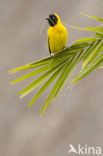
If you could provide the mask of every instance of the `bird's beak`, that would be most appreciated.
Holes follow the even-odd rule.
[[[50,20],[50,18],[48,17],[45,18],[46,20]]]

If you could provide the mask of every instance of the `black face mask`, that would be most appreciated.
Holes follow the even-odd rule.
[[[50,26],[55,26],[56,25],[58,20],[56,16],[54,14],[50,14],[49,17],[45,18],[47,19]]]

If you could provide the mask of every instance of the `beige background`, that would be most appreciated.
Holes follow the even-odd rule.
[[[9,84],[10,81],[27,72],[16,73],[16,74],[8,75],[7,71],[13,68],[39,59],[49,55],[47,48],[46,31],[48,24],[46,24],[41,35],[40,32],[41,26],[45,17],[49,14],[55,12],[59,14],[63,20],[65,22],[72,25],[79,26],[95,26],[101,23],[97,22],[80,15],[80,11],[92,15],[103,17],[103,6],[100,6],[103,2],[102,0],[44,0],[0,0],[0,156],[67,156],[70,143],[77,147],[78,144],[91,146],[95,146],[100,145],[103,149],[103,71],[101,70],[93,73],[74,87],[72,91],[66,88],[69,86],[69,80],[67,84],[66,84],[58,98],[54,104],[50,104],[46,112],[42,118],[39,116],[38,111],[45,100],[50,89],[43,94],[32,107],[28,111],[26,108],[27,105],[32,98],[35,93],[35,91],[21,100],[17,96],[18,92],[25,86],[32,81],[31,79],[13,86]],[[77,30],[73,30],[68,28],[69,38],[68,45],[74,41],[79,38],[91,36],[93,34],[89,32],[84,32]],[[74,72],[74,76],[79,69],[80,71],[80,65]]]

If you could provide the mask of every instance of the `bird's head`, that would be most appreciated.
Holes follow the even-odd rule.
[[[60,23],[60,17],[56,14],[51,14],[45,19],[48,20],[49,25],[53,27],[54,26],[59,23]]]

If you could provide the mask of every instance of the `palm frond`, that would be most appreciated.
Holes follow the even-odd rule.
[[[103,22],[103,18],[98,17],[94,16],[91,16],[86,14],[82,12],[80,12],[81,14],[90,18],[95,20]]]
[[[99,38],[103,38],[103,34],[99,33],[97,33],[96,32],[95,37]]]
[[[91,31],[103,34],[103,27],[86,27],[84,28],[70,25],[71,28],[78,29],[86,31]]]
[[[102,51],[103,47],[103,40],[99,39],[95,44],[93,47],[93,49],[92,47],[87,56],[87,58],[86,56],[83,62],[82,67],[84,68],[97,57],[100,52]]]
[[[93,38],[85,38],[76,40],[75,43],[86,42],[90,42],[88,43],[99,40],[95,37],[91,37]]]
[[[28,108],[36,101],[45,90],[47,87],[48,89],[48,87],[57,77],[62,71],[65,66],[62,65],[58,70],[57,68],[57,71],[49,78],[38,92],[34,97],[28,106]]]
[[[92,62],[89,66],[82,70],[81,71],[72,81],[73,84],[75,84],[88,75],[94,70],[97,69],[98,66],[102,63],[103,63],[103,54],[101,54],[97,59]]]
[[[29,70],[31,68],[35,69],[31,72],[18,78],[17,79],[12,81],[11,85],[29,78],[33,76],[35,80],[20,92],[19,94],[21,98],[25,96],[33,90],[43,83],[44,83],[28,105],[28,108],[35,102],[50,85],[55,81],[55,83],[50,93],[45,102],[42,106],[40,110],[41,115],[43,115],[47,107],[52,100],[55,101],[55,100],[59,94],[64,85],[69,78],[75,68],[79,62],[82,62],[81,69],[80,71],[70,83],[75,84],[87,76],[95,70],[102,69],[103,67],[103,27],[88,27],[84,28],[72,26],[70,27],[74,28],[87,31],[92,31],[94,32],[94,36],[92,37],[80,39],[76,40],[73,44],[69,46],[64,49],[59,53],[53,56],[50,56],[29,64],[18,67],[9,71],[9,73],[17,72],[25,70]],[[98,17],[94,16],[90,16],[86,14],[82,13],[84,15],[92,19],[94,19],[98,21],[103,22],[103,18]],[[39,76],[35,79],[35,75]]]

